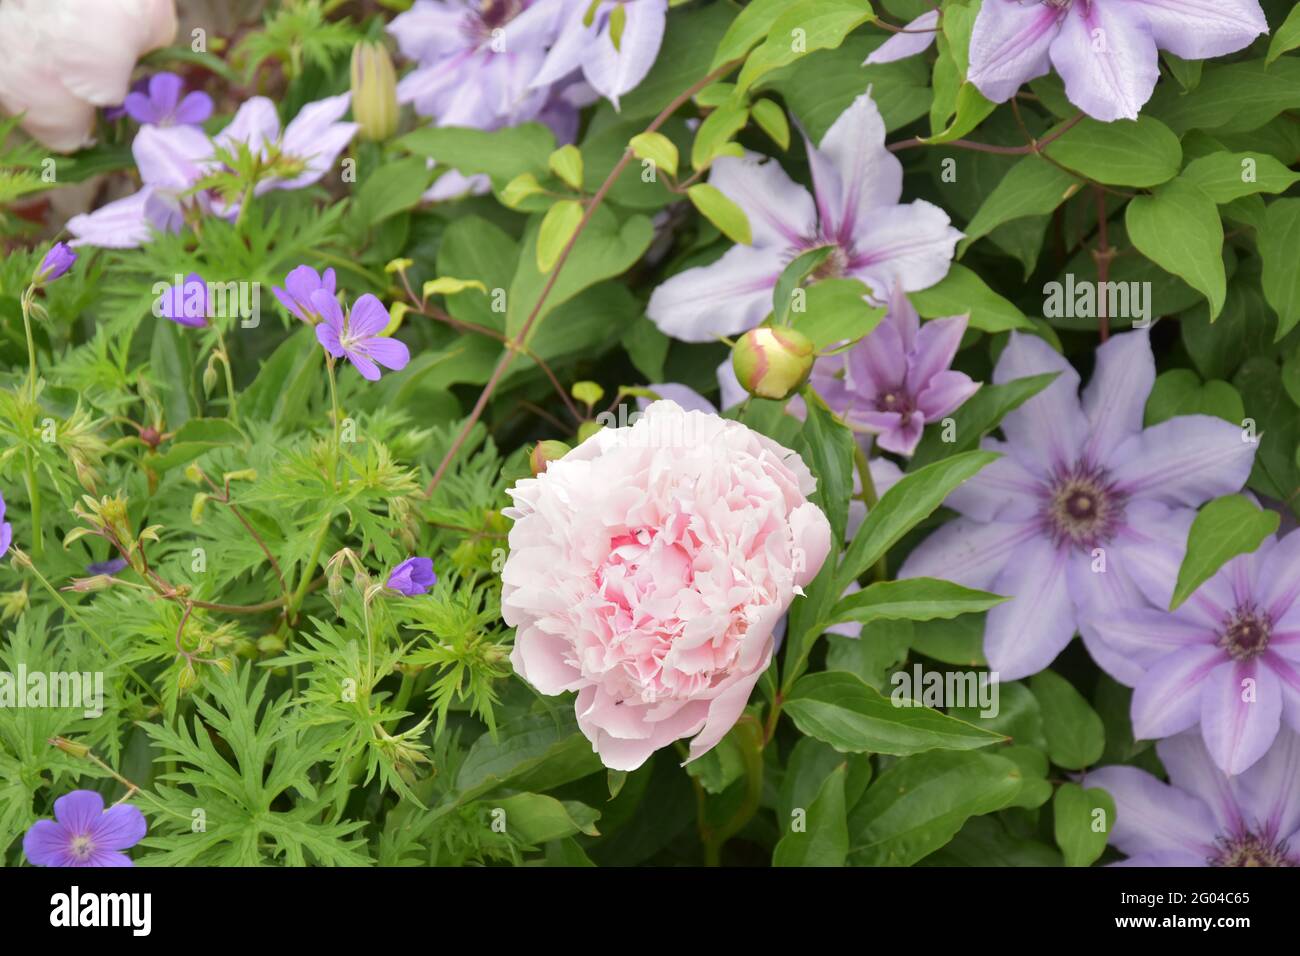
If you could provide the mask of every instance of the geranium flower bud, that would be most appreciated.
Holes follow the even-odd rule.
[[[536,477],[545,471],[549,462],[563,458],[571,449],[565,443],[554,440],[545,440],[537,443],[533,448],[529,457],[530,468],[533,476]]]
[[[814,346],[807,337],[791,328],[760,327],[747,332],[736,344],[732,352],[732,364],[740,384],[752,395],[765,399],[784,400],[798,390],[808,378],[814,363]]]
[[[399,114],[395,71],[390,57],[383,44],[367,41],[359,43],[354,47],[351,64],[352,111],[355,119],[360,125],[360,135],[365,139],[375,141],[387,139],[397,130]]]

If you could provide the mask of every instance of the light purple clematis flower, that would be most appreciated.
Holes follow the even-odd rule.
[[[99,793],[89,790],[76,790],[58,798],[54,805],[55,820],[39,820],[28,830],[23,841],[24,853],[33,865],[45,867],[124,867],[133,865],[131,859],[122,851],[138,843],[146,834],[147,826],[144,816],[138,808],[129,804],[118,804],[105,810],[103,799]]]
[[[948,496],[946,504],[961,514],[923,541],[906,560],[899,577],[936,577],[1011,597],[988,613],[983,645],[990,668],[1009,681],[1046,668],[1079,629],[1096,662],[1119,680],[1130,675],[1136,665],[1098,641],[1088,621],[1104,611],[1153,603],[1168,607],[1196,507],[1213,498],[1238,491],[1250,473],[1257,447],[1234,424],[1204,415],[1181,416],[1143,429],[1144,411],[1155,379],[1155,363],[1146,329],[1115,336],[1097,350],[1095,372],[1080,401],[1078,373],[1042,339],[1014,331],[994,370],[995,384],[1045,373],[1058,373],[1053,383],[1004,418],[1000,427],[1007,441],[985,438],[983,447],[1004,454]]]
[[[69,270],[77,258],[77,254],[65,242],[56,242],[47,252],[33,275],[33,284],[40,286],[47,284],[59,278]]]
[[[1097,120],[1135,119],[1153,91],[1158,75],[1158,49],[1165,49],[1184,59],[1203,59],[1239,51],[1269,30],[1258,0],[984,0],[971,34],[968,79],[992,102],[1007,102],[1023,83],[1046,74],[1053,65],[1064,81],[1068,100]]]
[[[1171,780],[1168,785],[1136,767],[1106,766],[1086,775],[1084,786],[1104,788],[1114,798],[1116,813],[1108,841],[1129,857],[1119,865],[1139,866],[1300,867],[1300,736],[1284,730],[1265,756],[1240,776],[1225,777],[1211,758],[1198,734],[1187,733],[1161,741],[1155,748]]]
[[[884,147],[885,125],[870,95],[862,94],[834,123],[817,149],[808,144],[815,196],[793,181],[774,160],[759,161],[757,156],[719,158],[713,164],[709,181],[743,209],[750,222],[753,244],[734,246],[715,263],[676,274],[653,291],[646,314],[667,334],[684,341],[707,341],[755,328],[772,310],[772,292],[785,266],[801,253],[830,244],[834,250],[818,270],[818,277],[845,276],[863,280],[881,300],[895,287],[919,292],[946,276],[960,234],[943,211],[924,199],[901,205],[902,169],[899,160]]]
[[[1132,665],[1116,676],[1133,684],[1132,717],[1135,736],[1148,739],[1168,737],[1199,725],[1208,751],[1225,774],[1239,774],[1260,759],[1277,736],[1282,722],[1300,732],[1300,531],[1279,539],[1267,539],[1255,552],[1232,559],[1175,611],[1136,607],[1098,615],[1090,620],[1099,642]]]
[[[437,581],[437,576],[433,569],[433,563],[431,558],[417,556],[406,559],[393,568],[386,581],[386,587],[409,597],[425,594]]]
[[[133,142],[132,151],[144,185],[137,193],[108,204],[91,213],[75,216],[67,224],[75,245],[86,244],[108,248],[133,248],[147,243],[154,231],[179,232],[187,210],[195,206],[201,213],[214,212],[232,220],[238,213],[238,205],[225,205],[203,193],[192,194],[193,187],[208,174],[218,169],[217,146],[232,151],[241,145],[269,160],[274,145],[286,170],[280,175],[272,171],[258,182],[253,192],[260,196],[273,189],[300,189],[321,180],[359,128],[356,123],[340,121],[350,102],[349,94],[344,94],[307,104],[282,131],[273,103],[263,96],[247,100],[213,141],[195,126],[143,126]]]
[[[311,304],[322,320],[316,327],[316,337],[328,353],[336,358],[346,357],[367,380],[376,381],[381,377],[378,365],[395,371],[406,367],[410,359],[408,347],[399,340],[380,335],[391,319],[378,298],[370,294],[362,295],[354,304],[346,318],[337,299],[323,288],[311,293]]]
[[[0,556],[3,556],[8,550],[12,541],[13,534],[11,524],[4,520],[6,509],[5,501],[2,494],[0,494]]]
[[[564,9],[557,38],[531,87],[538,88],[555,82],[580,70],[587,83],[618,109],[620,97],[640,84],[656,60],[665,32],[668,0],[596,0],[558,0]]]
[[[159,297],[155,305],[155,314],[190,328],[201,328],[207,325],[207,319],[209,310],[208,291],[206,281],[196,273],[189,273],[182,283],[172,283]]]
[[[147,91],[134,91],[128,94],[122,106],[124,112],[141,124],[149,124],[162,126],[202,124],[212,115],[213,103],[209,95],[201,91],[193,91],[181,97],[184,86],[181,77],[169,72],[163,72],[154,75],[148,79]]]
[[[901,31],[894,34],[870,54],[863,63],[864,66],[894,62],[923,52],[934,42],[939,25],[939,9],[925,12],[905,26]]]
[[[321,316],[316,312],[311,300],[312,295],[318,290],[322,290],[331,297],[335,296],[336,278],[333,268],[327,268],[323,274],[306,265],[299,265],[286,276],[284,288],[272,286],[272,292],[280,303],[293,315],[305,322],[315,324],[321,321]]]
[[[921,325],[917,311],[897,288],[891,297],[886,318],[871,333],[844,352],[817,359],[810,381],[820,396],[852,429],[876,435],[876,443],[884,450],[908,457],[915,451],[925,424],[942,420],[978,390],[979,384],[963,373],[949,369],[966,328],[968,316],[934,319]]]

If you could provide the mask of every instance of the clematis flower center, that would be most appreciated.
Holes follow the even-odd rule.
[[[1049,485],[1046,503],[1042,513],[1043,522],[1057,546],[1066,545],[1089,551],[1110,539],[1124,519],[1124,496],[1116,491],[1102,470],[1086,464],[1081,464],[1059,476]]]
[[[1286,841],[1277,841],[1266,835],[1248,832],[1237,836],[1219,837],[1216,842],[1214,855],[1208,858],[1209,865],[1219,867],[1291,867],[1297,865],[1297,861],[1290,853]]]
[[[910,415],[914,410],[914,405],[911,397],[899,388],[881,393],[876,399],[876,409],[881,412],[893,412],[905,416]]]
[[[90,858],[94,852],[94,845],[89,835],[83,834],[72,837],[69,846],[69,851],[77,860],[85,860]]]
[[[463,22],[463,30],[470,40],[480,43],[492,39],[493,31],[502,28],[522,12],[527,4],[526,0],[481,0],[478,11],[469,13]]]
[[[813,271],[813,278],[817,280],[842,277],[847,269],[849,261],[849,255],[842,245],[837,244],[832,246],[828,255],[818,267]]]
[[[1249,661],[1261,655],[1268,645],[1272,629],[1272,621],[1268,614],[1259,610],[1251,603],[1236,607],[1228,619],[1218,644],[1236,661]]]

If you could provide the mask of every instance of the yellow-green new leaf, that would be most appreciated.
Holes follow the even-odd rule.
[[[550,272],[555,265],[563,250],[574,236],[583,216],[583,206],[575,200],[563,200],[552,206],[543,219],[538,235],[536,251],[536,260],[539,271],[544,274]]]
[[[648,160],[674,178],[677,174],[679,156],[677,147],[669,138],[657,132],[647,132],[636,135],[629,141],[629,145],[637,159]]]
[[[725,235],[735,242],[746,245],[752,244],[752,234],[750,224],[743,210],[714,186],[707,184],[698,184],[688,189],[688,196],[697,209]]]
[[[752,104],[751,109],[752,117],[759,127],[783,150],[788,149],[790,144],[790,127],[784,111],[776,102],[768,99],[759,99]]]
[[[583,185],[584,167],[582,154],[576,146],[570,144],[562,147],[551,153],[548,162],[549,169],[562,181],[572,189],[580,191]]]

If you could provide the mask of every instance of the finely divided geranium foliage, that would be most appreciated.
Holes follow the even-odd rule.
[[[0,861],[9,866],[1056,866],[1296,866],[1300,848],[1300,13],[1287,0],[263,0],[0,0]]]

